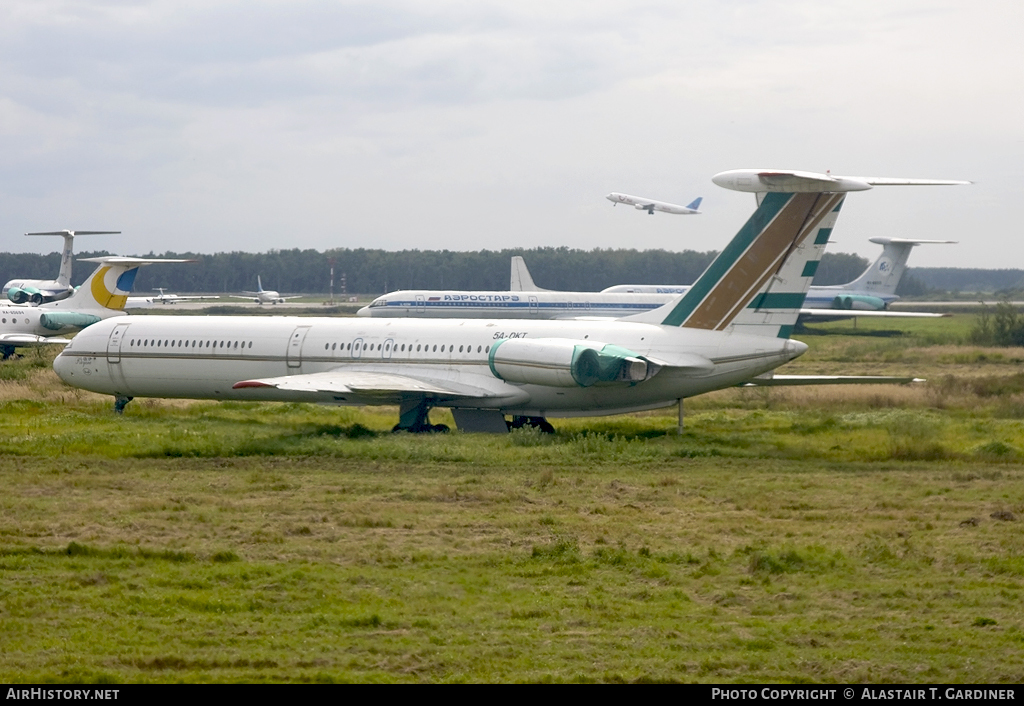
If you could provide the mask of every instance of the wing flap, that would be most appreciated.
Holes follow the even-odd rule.
[[[233,389],[260,388],[274,388],[282,393],[282,398],[298,401],[329,402],[340,396],[367,397],[398,400],[412,396],[430,397],[445,400],[489,400],[499,405],[528,400],[530,396],[519,388],[492,377],[468,376],[471,380],[435,380],[414,375],[368,370],[341,370],[239,381],[233,385]]]

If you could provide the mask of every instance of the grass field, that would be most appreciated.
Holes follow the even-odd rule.
[[[521,681],[1021,682],[1024,678],[1021,594],[1024,589],[1024,424],[1024,351],[963,346],[969,322],[956,318],[910,324],[900,336],[861,323],[820,325],[802,337],[812,350],[784,372],[917,374],[930,379],[921,386],[725,391],[687,401],[687,431],[676,436],[674,411],[601,419],[553,420],[558,434],[408,436],[388,434],[397,412],[288,405],[136,400],[117,418],[108,399],[64,387],[35,353],[0,367],[0,477],[6,491],[0,502],[0,679],[8,681]]]

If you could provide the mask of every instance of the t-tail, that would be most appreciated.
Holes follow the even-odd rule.
[[[152,264],[165,263],[187,263],[193,260],[177,259],[155,259],[113,256],[105,256],[94,258],[84,258],[79,261],[98,263],[98,267],[82,285],[67,299],[43,305],[48,308],[80,312],[101,312],[105,313],[124,310],[128,295],[132,290],[139,267]]]
[[[857,279],[839,289],[885,297],[893,297],[904,273],[911,250],[918,244],[952,244],[957,241],[906,239],[877,237],[869,239],[871,242],[883,245],[882,255]]]
[[[757,194],[758,208],[731,241],[685,294],[657,309],[624,319],[673,326],[722,331],[734,331],[763,336],[788,338],[796,322],[818,265],[836,222],[847,192],[867,190],[876,185],[955,184],[968,182],[851,177],[782,170],[734,170],[716,175],[712,181],[723,187]]]
[[[63,237],[64,241],[64,246],[62,250],[61,261],[59,273],[56,281],[65,287],[70,286],[72,272],[74,236],[79,235],[120,234],[120,231],[83,231],[61,230],[63,231],[40,232],[26,233],[25,236],[43,236],[58,235]]]

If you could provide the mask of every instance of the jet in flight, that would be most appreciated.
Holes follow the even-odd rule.
[[[272,304],[284,303],[288,299],[302,298],[300,295],[284,297],[279,294],[279,292],[272,290],[263,290],[261,282],[261,278],[258,274],[258,287],[257,291],[246,291],[242,293],[249,296],[244,296],[232,295],[231,298],[246,299],[250,299],[259,305],[267,303]]]
[[[605,197],[616,205],[621,203],[633,206],[638,210],[646,210],[650,216],[656,211],[680,215],[691,215],[700,214],[699,207],[703,197],[697,198],[685,207],[674,204],[616,192],[612,192]]]
[[[741,384],[808,384],[816,382],[865,382],[856,378],[766,376],[807,350],[806,344],[789,339],[811,281],[810,264],[820,260],[845,198],[857,185],[813,173],[764,195],[753,215],[689,290],[663,306],[619,320],[521,321],[453,318],[438,320],[313,317],[183,317],[149,316],[96,323],[79,334],[55,360],[54,369],[69,385],[113,396],[119,412],[134,396],[308,402],[344,405],[399,405],[400,415],[395,431],[437,431],[427,418],[431,407],[451,407],[457,426],[466,431],[503,432],[518,425],[552,429],[547,417],[609,415],[671,406],[688,397]]]
[[[33,307],[0,304],[0,354],[5,360],[14,354],[15,347],[55,344],[64,345],[69,341],[59,335],[74,332],[107,318],[125,315],[124,308],[139,267],[152,264],[190,262],[186,260],[172,260],[111,256],[88,258],[80,261],[98,263],[98,267],[84,283],[67,298]]]
[[[37,305],[47,302],[57,301],[69,297],[75,289],[71,285],[74,236],[79,235],[119,234],[119,231],[80,231],[65,230],[61,231],[26,233],[25,236],[47,236],[58,235],[63,237],[64,241],[59,272],[57,280],[15,279],[5,284],[1,294],[15,304],[26,304]]]

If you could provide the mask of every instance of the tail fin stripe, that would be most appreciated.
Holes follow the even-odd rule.
[[[764,230],[770,226],[794,195],[787,193],[769,194],[769,195],[729,244],[683,297],[662,323],[669,326],[679,326],[689,319],[705,300],[713,296],[716,285],[720,285],[724,278],[737,263]]]
[[[805,231],[815,207],[819,202],[819,193],[805,194],[777,194],[785,197],[783,206],[776,217],[764,228],[725,275],[714,286],[712,290],[687,319],[683,325],[696,328],[715,329],[723,328],[742,310],[770,277],[775,274],[801,232]],[[769,193],[762,204],[768,204],[776,194]]]
[[[843,194],[810,194],[813,202],[801,226],[784,251],[780,253],[770,267],[765,268],[764,275],[744,295],[715,326],[715,330],[723,330],[729,326],[755,295],[763,289],[768,280],[776,276],[792,252],[804,242],[810,234],[832,210],[832,205],[837,198],[842,202]],[[749,307],[756,309],[768,309],[797,310],[801,307],[806,295],[806,290],[795,295],[799,301],[794,298],[783,300],[785,293],[765,294],[767,300],[775,303]]]

